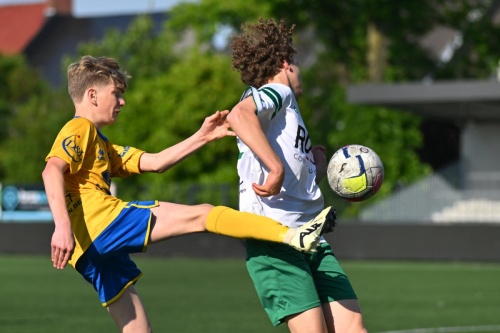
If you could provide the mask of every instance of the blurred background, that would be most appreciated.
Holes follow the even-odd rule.
[[[326,235],[358,293],[368,330],[381,333],[500,332],[500,153],[500,42],[500,0],[349,0],[190,0],[0,0],[0,281],[0,332],[109,332],[115,329],[106,311],[100,307],[94,292],[72,269],[54,270],[50,262],[50,240],[54,228],[41,178],[46,157],[60,128],[75,114],[66,89],[65,69],[85,54],[114,57],[132,77],[118,122],[102,131],[112,142],[155,152],[184,139],[196,131],[208,114],[234,106],[245,88],[231,67],[230,51],[231,37],[243,22],[272,17],[296,24],[294,40],[303,77],[305,94],[298,101],[313,144],[326,145],[329,156],[346,144],[362,144],[375,150],[385,164],[385,180],[379,193],[365,202],[351,203],[335,196],[325,180],[321,185],[326,204],[336,206],[340,222],[333,233]],[[244,249],[239,241],[212,234],[194,234],[151,246],[137,261],[146,274],[137,287],[150,311],[154,328],[162,332],[287,332],[286,327],[273,328],[262,311],[245,270]],[[224,138],[207,146],[167,172],[113,180],[113,192],[122,199],[157,199],[187,204],[208,203],[238,207],[237,147],[234,138]]]
[[[418,258],[439,254],[444,258],[500,261],[500,246],[496,239],[500,229],[500,156],[497,151],[500,140],[500,51],[500,0],[430,0],[408,1],[381,0],[323,1],[280,0],[120,1],[74,0],[0,0],[0,182],[2,187],[0,224],[2,228],[42,224],[51,226],[51,218],[41,179],[45,158],[60,127],[72,117],[74,111],[66,90],[65,68],[85,54],[115,57],[132,78],[125,96],[126,104],[119,121],[103,131],[114,143],[133,146],[153,152],[178,142],[195,132],[209,113],[233,107],[245,87],[231,67],[230,54],[231,35],[245,22],[273,16],[297,25],[295,39],[306,94],[298,100],[313,143],[326,145],[329,155],[342,146],[354,143],[369,146],[379,154],[385,166],[385,180],[379,194],[363,203],[351,203],[336,197],[325,180],[321,186],[327,204],[336,206],[344,232],[352,231],[358,240],[380,230],[384,238],[408,247],[408,240],[436,242],[426,255],[418,248],[408,256]],[[191,204],[206,202],[237,207],[238,192],[236,168],[237,149],[233,138],[226,138],[210,145],[164,174],[118,179],[113,182],[114,191],[122,199],[156,199]],[[363,242],[344,237],[346,244],[339,244],[340,251],[349,257],[381,257],[404,256],[392,246],[386,251],[388,241],[377,244],[380,254]]]

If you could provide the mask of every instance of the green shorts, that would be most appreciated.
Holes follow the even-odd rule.
[[[328,243],[321,244],[316,253],[308,254],[302,253],[288,246],[283,244],[251,240],[246,240],[247,257],[246,261],[247,269],[255,287],[260,300],[272,323],[276,326],[283,322],[284,318],[319,306],[323,303],[348,299],[358,299],[349,280],[334,255],[333,251]]]

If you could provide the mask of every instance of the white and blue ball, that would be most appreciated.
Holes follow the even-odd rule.
[[[384,166],[379,156],[371,149],[361,145],[353,144],[342,147],[334,153],[328,164],[327,175],[329,185],[336,194],[345,199],[354,202],[364,201],[376,194],[382,185],[384,178]]]

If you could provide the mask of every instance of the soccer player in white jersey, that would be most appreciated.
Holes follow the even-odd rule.
[[[232,37],[233,68],[240,72],[242,81],[248,86],[240,101],[231,111],[226,119],[237,136],[237,141],[240,152],[237,166],[240,179],[240,210],[271,217],[290,227],[300,226],[324,209],[324,200],[318,184],[325,176],[327,165],[325,147],[312,144],[295,98],[303,93],[300,70],[295,59],[296,51],[292,43],[292,35],[295,26],[288,27],[284,21],[258,19],[257,23],[243,24],[241,33]],[[355,332],[366,332],[357,298],[349,280],[336,259],[330,245],[322,238],[317,254],[306,254],[278,244],[257,240],[246,240],[247,267],[263,307],[274,325],[286,323],[292,333]]]
[[[302,251],[314,251],[326,221],[327,213],[321,213],[302,228],[291,229],[269,218],[235,210],[228,207],[203,204],[191,206],[154,200],[126,202],[112,195],[110,189],[112,177],[125,177],[146,172],[164,172],[210,142],[234,133],[229,130],[225,118],[229,111],[217,112],[207,117],[198,131],[179,143],[155,153],[149,153],[136,148],[114,144],[102,133],[103,127],[115,123],[125,104],[124,94],[129,77],[113,58],[85,56],[68,67],[68,90],[75,107],[75,116],[63,126],[46,158],[47,163],[42,175],[55,226],[51,244],[52,263],[55,268],[62,269],[69,263],[94,287],[103,305],[108,311],[121,332],[143,333],[152,331],[151,325],[134,285],[143,274],[128,254],[138,252],[145,252],[149,244],[186,234],[207,231],[237,238],[252,238],[288,244]]]

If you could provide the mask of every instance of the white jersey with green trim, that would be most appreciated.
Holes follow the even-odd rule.
[[[237,165],[240,182],[240,189],[239,207],[241,211],[250,212],[272,218],[290,227],[297,227],[310,220],[314,217],[323,209],[324,201],[321,191],[315,182],[316,168],[311,149],[312,145],[308,131],[301,116],[294,94],[287,85],[272,83],[263,86],[258,90],[252,87],[246,89],[241,99],[251,96],[256,104],[258,118],[263,131],[273,149],[282,161],[285,171],[285,176],[281,191],[278,195],[267,197],[260,197],[252,190],[252,183],[264,184],[269,171],[254,153],[238,137],[237,140],[240,153]]]

